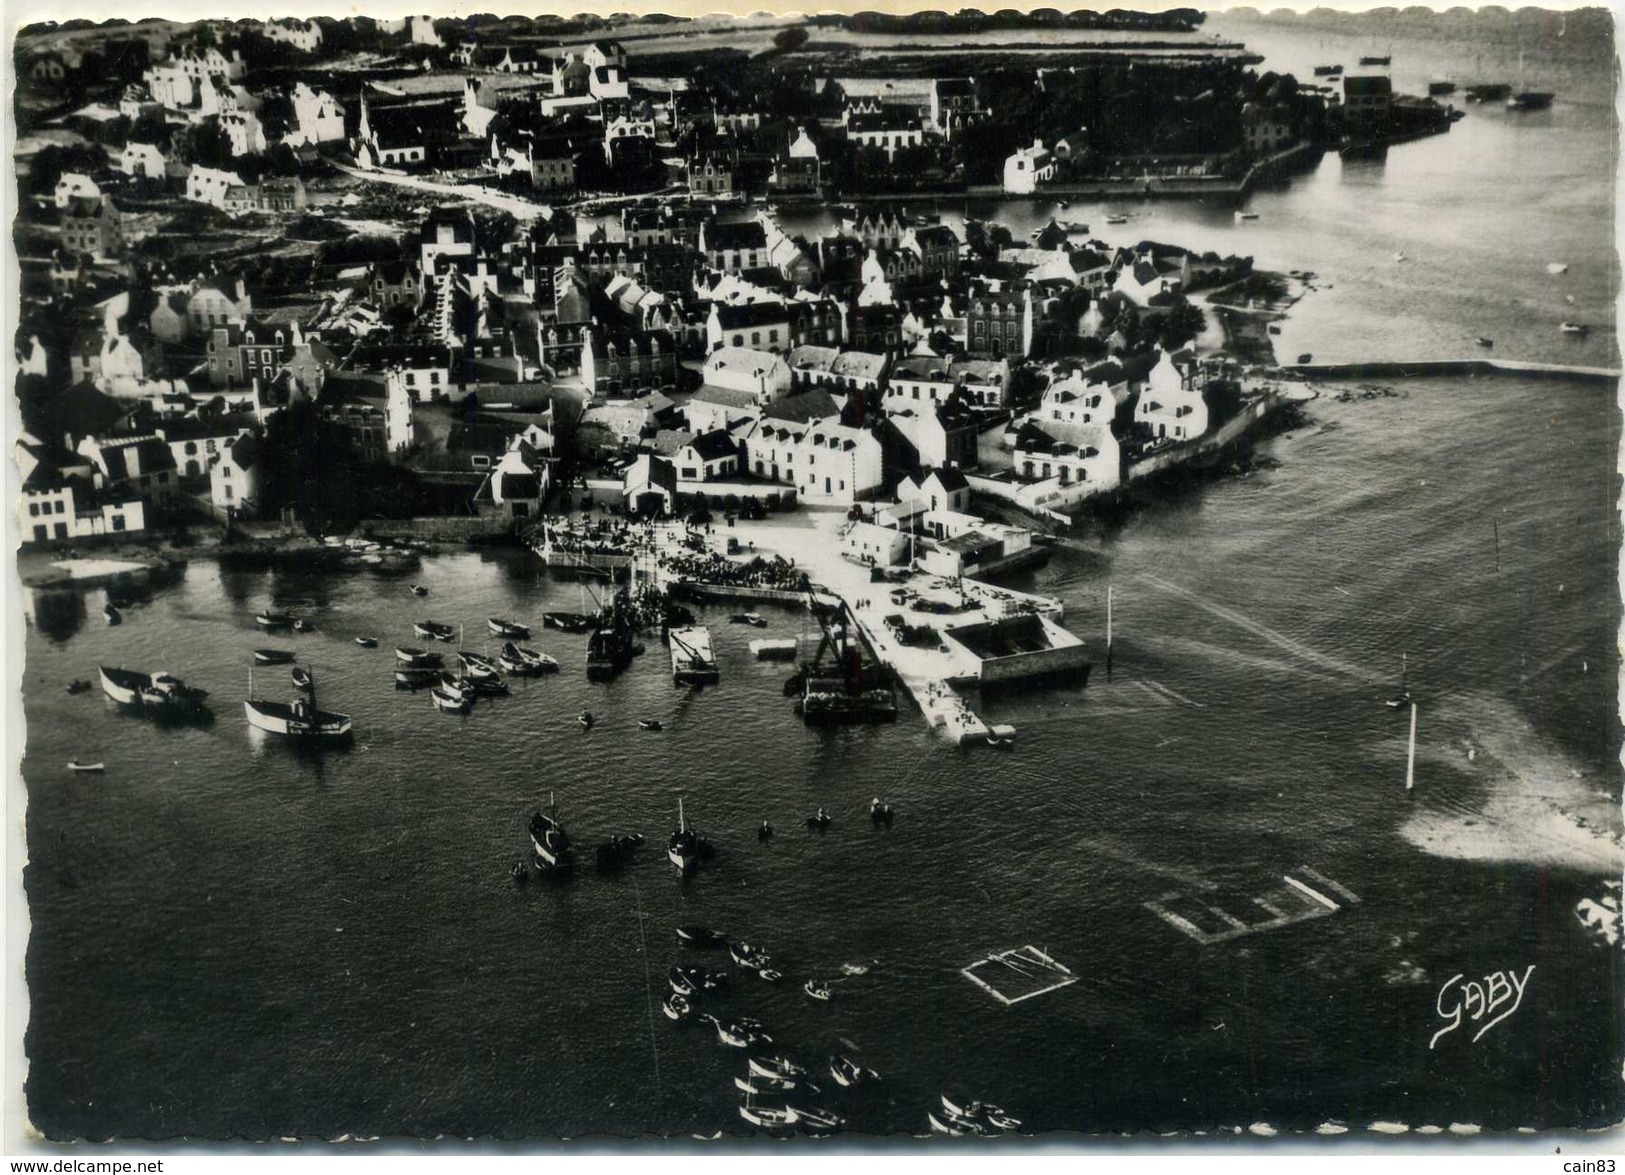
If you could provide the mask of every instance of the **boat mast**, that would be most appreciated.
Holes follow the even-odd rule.
[[[1110,679],[1112,664],[1113,632],[1113,587],[1108,584],[1107,609],[1107,632],[1106,636],[1107,652],[1107,667],[1108,679]]]
[[[1409,743],[1408,748],[1406,780],[1406,792],[1412,792],[1414,787],[1414,769],[1416,738],[1417,712],[1417,705],[1413,702],[1411,706]]]
[[[684,815],[683,802],[681,794],[679,797],[679,833],[686,833],[686,823]]]

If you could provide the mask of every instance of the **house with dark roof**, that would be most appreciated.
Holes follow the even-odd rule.
[[[117,257],[122,251],[123,239],[121,222],[117,207],[109,195],[99,195],[92,197],[76,196],[67,201],[61,212],[60,224],[63,247],[73,252],[88,254],[97,259]]]
[[[732,476],[739,468],[739,447],[732,435],[724,429],[717,428],[698,434],[678,450],[672,459],[680,481],[711,481]]]
[[[746,348],[771,351],[788,351],[792,345],[791,310],[787,303],[768,301],[727,306],[713,301],[707,322],[706,335],[706,350],[713,353],[723,347]]]
[[[595,394],[612,394],[639,389],[672,385],[677,379],[677,346],[669,331],[649,330],[590,328],[582,333],[581,374],[583,386]]]
[[[154,434],[123,437],[88,437],[80,441],[77,451],[95,465],[97,486],[122,486],[152,500],[164,500],[174,495],[180,487],[171,446]]]
[[[699,237],[699,250],[705,254],[707,265],[714,270],[731,271],[769,267],[768,246],[765,228],[759,222],[722,223],[707,221],[701,227]]]
[[[946,510],[964,513],[969,511],[971,496],[970,485],[964,474],[957,468],[941,467],[926,470],[900,483],[896,495],[899,502],[917,501],[928,510]]]
[[[734,388],[703,385],[690,398],[683,410],[689,430],[697,433],[720,429],[727,429],[758,418],[763,411],[754,392]]]

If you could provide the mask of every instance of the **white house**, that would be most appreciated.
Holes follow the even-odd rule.
[[[224,210],[228,190],[243,183],[239,176],[233,172],[194,164],[187,173],[184,196],[187,200],[204,203]]]
[[[765,418],[746,440],[748,470],[761,478],[792,484],[801,499],[816,503],[847,505],[872,494],[883,482],[882,446],[870,431],[841,424],[837,415],[818,420],[798,421]]]
[[[1108,424],[1073,424],[1050,421],[1029,421],[1020,428],[1015,441],[1014,468],[1017,476],[1029,482],[1055,482],[1055,491],[1066,491],[1072,486],[1091,493],[1103,492],[1117,486],[1121,479],[1121,457],[1119,443]]]
[[[896,491],[897,502],[905,504],[917,503],[926,510],[968,512],[971,504],[971,491],[968,481],[959,470],[945,468],[934,468],[902,481]]]
[[[387,452],[393,457],[399,457],[413,446],[415,439],[413,408],[415,400],[412,389],[407,388],[403,368],[395,367],[386,374],[385,416],[385,440]]]
[[[155,144],[132,140],[127,142],[114,158],[114,168],[125,174],[136,178],[165,179],[168,160],[161,149]]]
[[[844,557],[862,565],[885,567],[893,566],[903,561],[910,543],[909,535],[900,529],[878,525],[872,522],[854,521],[846,528],[841,537],[841,551]]]
[[[1021,149],[1007,158],[1004,165],[1003,187],[1006,192],[1012,194],[1033,194],[1040,184],[1048,182],[1054,178],[1056,165],[1053,155],[1043,145],[1042,140],[1035,139],[1032,147]]]
[[[255,503],[259,499],[261,468],[259,439],[252,435],[242,435],[221,449],[209,468],[210,500],[217,508],[236,511],[243,508],[245,503]]]
[[[738,471],[739,447],[733,436],[724,429],[714,429],[694,436],[677,450],[672,459],[680,481],[711,481],[731,476]]]
[[[301,81],[295,85],[291,95],[294,112],[294,124],[285,141],[293,146],[345,140],[345,111],[343,106],[331,93],[313,88]]]
[[[727,388],[752,394],[761,407],[788,394],[792,382],[790,368],[783,357],[761,350],[726,346],[715,351],[707,358],[703,371],[704,383],[716,387]]]
[[[54,190],[54,206],[59,209],[66,209],[74,200],[79,198],[100,199],[102,192],[94,180],[82,173],[64,172],[59,178]]]
[[[1194,363],[1187,363],[1183,369],[1175,361],[1175,357],[1164,352],[1149,374],[1135,410],[1135,421],[1149,426],[1153,439],[1177,442],[1191,440],[1206,434],[1209,423],[1209,411],[1202,391],[1196,384]],[[1181,353],[1187,360],[1189,353]]]

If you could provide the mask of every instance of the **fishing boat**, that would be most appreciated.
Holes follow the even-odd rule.
[[[1527,112],[1548,109],[1553,103],[1555,95],[1549,92],[1523,91],[1507,97],[1506,106],[1508,110]]]
[[[748,1122],[769,1129],[782,1129],[795,1125],[799,1117],[796,1110],[788,1106],[761,1106],[755,1104],[751,1095],[747,1094],[746,1099],[739,1107],[740,1116]]]
[[[714,849],[698,832],[687,825],[681,796],[679,798],[679,827],[671,835],[668,842],[668,858],[683,877],[692,874],[702,862],[709,860],[714,856]]]
[[[749,1072],[764,1077],[786,1079],[797,1079],[806,1075],[806,1069],[782,1055],[751,1056],[747,1062]]]
[[[686,946],[704,949],[719,949],[728,945],[728,940],[722,933],[706,927],[695,925],[684,925],[676,928],[676,935],[679,942]]]
[[[258,613],[255,617],[256,624],[263,628],[270,629],[292,627],[293,619],[289,614],[266,610]]]
[[[354,638],[354,643],[361,647],[370,649],[378,647],[378,639],[366,636],[358,636]]]
[[[414,647],[396,647],[395,652],[396,658],[399,663],[410,667],[423,669],[438,668],[443,665],[443,657],[440,653],[429,652],[423,649]]]
[[[550,814],[535,812],[530,822],[529,831],[538,867],[548,873],[562,873],[572,869],[574,861],[574,852],[567,834],[557,818],[556,796],[550,796]]]
[[[422,637],[448,643],[455,637],[456,631],[451,625],[435,622],[431,620],[423,620],[414,623],[414,630],[416,634]]]
[[[729,943],[728,948],[731,956],[737,965],[750,970],[759,970],[770,963],[771,957],[760,949],[744,942]]]
[[[548,612],[543,614],[543,624],[565,632],[574,633],[589,632],[594,626],[597,618],[587,614],[563,612]]]
[[[518,645],[510,641],[503,644],[496,661],[499,668],[516,676],[535,676],[559,671],[559,663],[555,658],[539,651]]]
[[[879,1078],[879,1074],[873,1069],[865,1068],[856,1061],[843,1055],[835,1055],[830,1060],[828,1068],[833,1080],[843,1087],[854,1087]]]
[[[957,1137],[968,1136],[982,1136],[988,1133],[987,1129],[980,1123],[974,1120],[959,1118],[937,1109],[927,1110],[928,1123],[932,1132],[944,1135]]]
[[[253,659],[256,664],[265,665],[291,664],[295,659],[293,651],[267,648],[253,650]]]
[[[728,1047],[744,1049],[759,1043],[772,1043],[772,1038],[758,1027],[739,1021],[724,1022],[714,1016],[708,1015],[703,1017],[712,1023],[719,1042]]]
[[[449,672],[442,672],[439,677],[440,684],[450,691],[459,692],[471,698],[479,696],[507,696],[509,692],[507,685],[498,677],[478,677],[471,675],[459,675]]]
[[[83,763],[76,759],[70,759],[66,765],[69,771],[81,773],[101,773],[105,771],[105,764],[101,761]]]
[[[1560,324],[1560,332],[1566,335],[1581,337],[1586,337],[1589,333],[1590,327],[1584,324],[1573,323],[1568,321],[1565,321]]]
[[[256,700],[252,696],[244,703],[247,720],[252,728],[278,736],[323,742],[341,742],[351,738],[353,733],[352,721],[349,715],[318,710],[313,700],[297,699],[290,704]]]
[[[122,623],[122,615],[118,608],[111,603],[106,603],[103,608],[103,613],[106,623],[110,626],[114,626]]]
[[[644,843],[644,836],[635,833],[627,835],[616,834],[598,845],[595,851],[596,867],[602,871],[612,871],[631,863],[635,850]]]
[[[1018,1128],[1022,1124],[999,1107],[986,1103],[964,1099],[956,1095],[942,1094],[940,1100],[942,1109],[947,1116],[960,1121],[976,1121],[992,1131],[1009,1131]]]
[[[792,1111],[797,1115],[797,1125],[806,1132],[816,1135],[826,1135],[838,1132],[845,1126],[845,1119],[831,1111],[824,1109],[811,1109],[799,1107],[792,1107]]]
[[[627,589],[622,587],[589,634],[586,649],[586,670],[589,681],[601,681],[611,679],[630,666],[634,651],[631,602]]]
[[[498,618],[488,618],[488,627],[493,634],[508,640],[519,641],[531,639],[531,631],[528,626]]]
[[[179,677],[163,672],[150,674],[113,667],[98,666],[103,693],[116,703],[139,708],[158,716],[182,716],[202,713],[207,691],[188,686]]]
[[[799,1083],[794,1079],[769,1077],[747,1072],[746,1075],[733,1077],[733,1085],[742,1092],[760,1096],[783,1096],[795,1090]]]
[[[829,1001],[832,997],[832,985],[827,981],[809,978],[803,985],[804,992],[813,999],[823,1001]]]
[[[466,714],[473,707],[473,696],[449,690],[442,685],[431,688],[431,696],[437,708],[444,712]]]
[[[292,684],[298,689],[309,693],[313,688],[313,680],[309,671],[305,668],[296,666],[291,672]]]
[[[411,668],[398,666],[393,672],[395,688],[413,690],[438,684],[441,671],[433,667]]]
[[[691,1001],[683,995],[674,992],[666,997],[662,1002],[662,1009],[667,1018],[677,1022],[685,1019],[692,1014],[693,1006]]]
[[[661,721],[656,719],[643,719],[638,722],[640,729],[653,732],[659,732],[663,730],[663,725]]]
[[[458,658],[467,676],[477,681],[500,681],[500,673],[497,663],[480,654],[461,649],[458,654]]]

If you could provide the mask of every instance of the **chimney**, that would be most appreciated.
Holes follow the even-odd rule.
[[[244,300],[247,295],[245,281],[240,275],[235,279],[236,300],[240,302]]]

